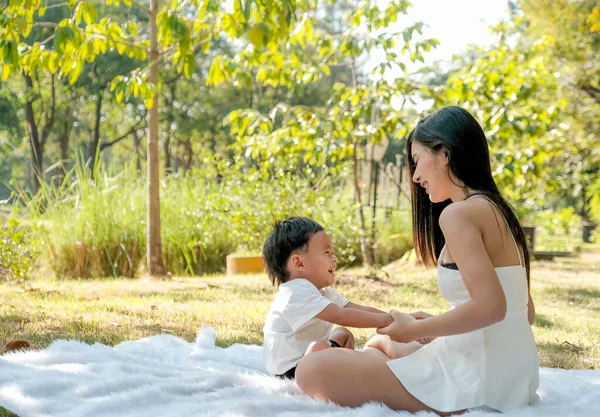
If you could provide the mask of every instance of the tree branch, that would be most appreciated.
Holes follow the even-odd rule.
[[[91,33],[94,35],[88,40],[92,40],[95,38],[105,39],[106,40],[121,44],[146,51],[147,53],[147,49],[144,48],[131,42],[119,40],[117,40],[105,35],[97,33]]]
[[[53,22],[34,22],[32,26],[35,27],[40,27],[55,28],[59,25],[58,24]]]
[[[600,89],[592,87],[591,85],[584,85],[580,88],[586,93],[593,99],[598,103],[600,104]]]
[[[62,6],[67,6],[68,8],[68,2],[64,2],[62,3],[58,3],[46,6],[45,9],[48,10],[55,8],[64,7]],[[36,9],[37,10],[40,8]]]
[[[43,45],[44,45],[52,40],[56,36],[53,34],[39,44],[40,46]]]
[[[133,5],[144,11],[145,13],[149,15],[150,13],[150,9],[142,5],[136,1],[135,0],[131,0],[132,5]]]
[[[166,80],[162,81],[165,83],[163,84],[169,84],[175,82],[179,80],[183,74],[183,72],[179,73],[177,73],[173,78]]]
[[[193,45],[192,48],[194,52],[194,56],[195,55],[200,51],[199,47],[203,44],[207,42],[210,42],[210,39],[205,39],[203,40],[198,42]],[[163,56],[168,55],[174,51],[180,45],[176,44],[168,48],[167,50],[160,52],[160,55]]]
[[[112,146],[120,141],[124,139],[138,129],[139,125],[144,121],[145,121],[145,116],[144,116],[128,131],[124,134],[117,138],[111,141],[107,142],[105,142],[100,145],[99,152],[103,151],[104,149]]]

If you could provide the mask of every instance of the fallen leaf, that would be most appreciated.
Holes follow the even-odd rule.
[[[563,341],[561,344],[561,350],[579,353],[584,351],[585,349],[582,347],[576,345],[567,341]],[[558,339],[555,340],[559,341]]]
[[[100,298],[99,296],[85,297],[83,296],[79,298],[78,301],[82,302],[84,301],[88,301],[99,300]]]
[[[6,344],[4,352],[16,351],[25,349],[29,347],[30,347],[30,345],[27,341],[23,340],[14,340]]]

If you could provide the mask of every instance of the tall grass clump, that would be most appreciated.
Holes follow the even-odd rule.
[[[173,275],[199,275],[225,271],[226,255],[234,252],[259,253],[275,221],[292,216],[306,216],[321,222],[334,241],[340,267],[361,262],[358,223],[351,190],[343,178],[337,178],[334,183],[322,183],[318,186],[291,175],[265,180],[261,173],[243,173],[232,171],[218,177],[209,171],[197,170],[186,175],[174,174],[161,181],[161,227],[164,261],[167,268]],[[110,176],[108,168],[99,167],[92,177],[87,168],[79,164],[60,186],[44,185],[40,194],[28,203],[30,214],[36,223],[43,254],[54,271],[60,277],[132,276],[144,269],[145,244],[146,192],[145,177],[133,170],[125,170]],[[410,223],[404,214],[396,212],[389,218],[378,212],[376,243],[379,264],[401,257],[410,246]]]
[[[321,222],[333,239],[339,266],[353,265],[361,262],[358,222],[350,188],[343,182],[334,186],[315,187],[307,181],[289,176],[266,181],[252,175],[243,177],[234,175],[220,182],[198,174],[187,176],[174,176],[165,180],[161,203],[162,209],[163,247],[167,269],[176,275],[196,275],[224,271],[226,254],[235,252],[260,254],[263,244],[275,221],[292,216],[306,216]],[[394,211],[391,217],[386,217],[384,211],[378,211],[375,240],[377,262],[383,264],[400,257],[412,247],[410,213]]]
[[[233,173],[220,182],[197,171],[194,175],[170,177],[164,181],[165,186],[162,201],[162,211],[165,260],[167,268],[175,274],[190,274],[195,275],[223,271],[225,266],[226,255],[235,252],[260,254],[263,244],[275,221],[294,215],[316,217],[326,209],[328,190],[314,188],[307,182],[289,177],[264,182],[258,175],[241,176]]]
[[[97,168],[92,176],[90,170],[79,162],[60,185],[49,183],[43,184],[38,195],[28,202],[29,215],[37,225],[41,251],[50,266],[58,277],[78,277],[117,276],[132,277],[136,274],[141,260],[145,255],[145,196],[144,179],[131,170],[126,169],[115,175],[109,175],[109,169]]]

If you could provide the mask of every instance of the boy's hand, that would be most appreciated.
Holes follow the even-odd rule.
[[[385,319],[381,326],[377,327],[379,328],[383,328],[386,327],[390,325],[394,322],[394,319],[392,315],[388,313],[385,314]]]
[[[410,334],[416,320],[415,318],[405,313],[402,313],[393,309],[389,311],[394,320],[392,324],[384,328],[378,328],[376,333],[381,334],[388,335],[392,341],[403,343],[408,343],[416,340]]]

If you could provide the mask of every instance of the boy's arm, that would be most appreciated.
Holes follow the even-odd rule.
[[[363,311],[370,312],[374,313],[387,314],[387,312],[371,307],[359,305],[352,302],[348,302],[344,307],[345,308],[351,308]]]
[[[387,313],[372,312],[351,308],[342,308],[335,304],[332,303],[314,317],[328,322],[343,326],[358,328],[376,328],[385,327],[392,323],[393,319],[391,315]]]

